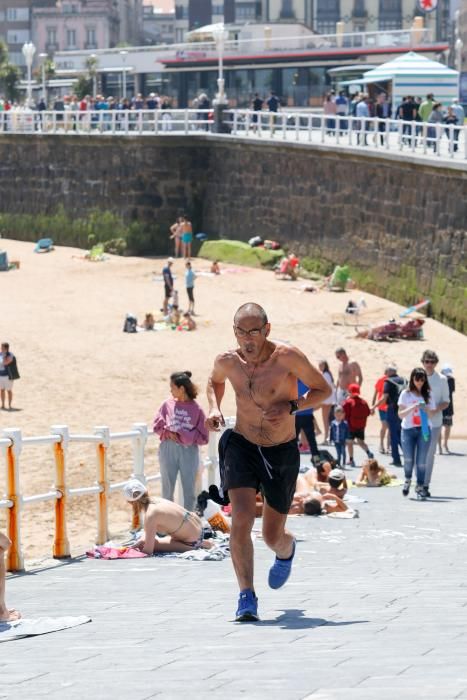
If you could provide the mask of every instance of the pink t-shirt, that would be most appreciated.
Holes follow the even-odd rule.
[[[206,417],[203,410],[195,400],[189,401],[179,401],[169,397],[160,407],[155,417],[153,425],[153,431],[159,435],[162,440],[166,439],[164,436],[165,431],[170,431],[178,433],[182,445],[186,446],[207,444],[209,440],[209,434],[205,424]]]
[[[419,395],[412,392],[406,389],[401,392],[398,402],[398,406],[403,408],[424,402],[423,398]],[[401,427],[404,429],[408,429],[421,426],[420,409],[416,408],[403,417]],[[437,407],[431,395],[427,407],[433,410]],[[429,426],[431,427],[431,419],[428,417]]]

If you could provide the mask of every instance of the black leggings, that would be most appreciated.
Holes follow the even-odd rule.
[[[319,452],[316,440],[313,415],[307,414],[297,414],[295,417],[295,421],[296,435],[298,440],[300,431],[303,430],[309,444],[312,457],[315,456],[319,456]]]

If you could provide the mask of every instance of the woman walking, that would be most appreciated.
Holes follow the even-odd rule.
[[[191,372],[186,371],[173,373],[170,377],[170,390],[172,397],[166,400],[159,409],[155,417],[153,427],[154,432],[160,436],[161,442],[159,452],[159,458],[162,481],[162,497],[172,502],[177,477],[180,472],[183,491],[185,510],[193,511],[195,504],[195,484],[199,466],[199,446],[208,444],[208,432],[205,426],[205,415],[201,407],[196,401],[198,390],[191,380]]]
[[[399,416],[402,420],[401,429],[401,441],[404,458],[405,481],[402,492],[405,497],[409,494],[414,466],[416,466],[416,475],[417,485],[415,490],[418,500],[425,500],[427,496],[427,489],[424,485],[427,453],[430,444],[431,430],[430,416],[436,412],[436,406],[432,397],[427,375],[423,368],[415,368],[411,373],[408,389],[404,389],[401,393],[398,400]]]
[[[336,402],[336,390],[332,373],[331,372],[327,360],[322,360],[319,364],[319,368],[322,374],[332,391],[331,395],[323,402],[321,406],[323,423],[324,444],[329,444],[329,430],[332,417],[331,415],[332,409]]]
[[[183,221],[182,217],[178,217],[176,221],[170,228],[171,234],[169,239],[174,240],[174,257],[177,258],[181,254],[182,248]]]

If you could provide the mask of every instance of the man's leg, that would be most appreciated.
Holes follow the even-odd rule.
[[[5,390],[3,389],[0,390],[1,402],[1,408],[4,409],[5,407]]]
[[[350,439],[346,441],[347,450],[348,452],[349,462],[353,462],[353,441],[354,440]]]
[[[254,591],[253,577],[254,573],[254,554],[253,543],[251,539],[251,533],[255,519],[256,507],[256,491],[252,488],[235,488],[229,490],[229,496],[232,508],[232,516],[230,539],[230,552],[240,591],[247,589]]]
[[[0,622],[8,622],[20,619],[21,615],[17,610],[7,608],[5,600],[5,585],[6,573],[4,556],[11,544],[10,540],[7,536],[0,532]]]
[[[264,541],[269,548],[273,550],[279,559],[288,559],[292,556],[294,540],[293,535],[285,529],[287,514],[282,514],[275,510],[265,501],[263,508],[263,525],[262,532]]]
[[[388,415],[387,413],[390,436],[392,460],[394,465],[398,466],[402,466],[399,450],[400,438],[400,422],[395,409],[391,406],[388,406]]]
[[[442,426],[431,428],[431,436],[426,459],[426,466],[424,484],[428,489],[430,484],[433,470],[435,456],[436,452],[436,448],[441,430]]]
[[[8,390],[7,392],[8,398],[8,406],[11,410],[12,404],[13,392],[12,390]]]

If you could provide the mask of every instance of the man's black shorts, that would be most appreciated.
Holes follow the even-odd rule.
[[[259,446],[249,441],[240,434],[229,429],[224,432],[219,442],[219,462],[222,488],[225,492],[231,489],[240,488],[253,488],[257,491],[261,490],[268,505],[281,514],[287,514],[290,508],[295,491],[297,477],[299,472],[300,458],[297,442],[295,438],[285,443],[269,447]]]
[[[187,287],[186,289],[189,301],[192,302],[194,302],[194,288],[192,287]]]
[[[166,284],[164,282],[164,286],[165,298],[168,299],[171,297],[173,292],[172,287],[170,287]]]
[[[355,430],[350,430],[349,433],[349,440],[360,439],[363,441],[365,440],[365,430],[363,429],[357,429]]]

